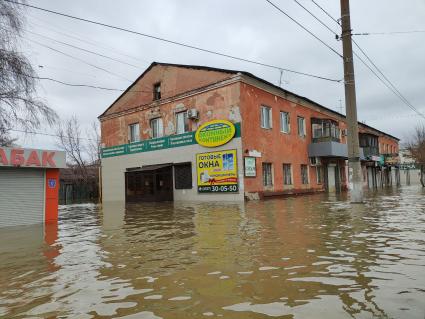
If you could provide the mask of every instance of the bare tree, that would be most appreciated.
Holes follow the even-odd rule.
[[[0,145],[10,143],[9,130],[17,126],[27,130],[33,129],[39,127],[41,122],[45,121],[50,124],[54,123],[57,117],[56,113],[37,97],[36,90],[37,77],[34,70],[26,57],[18,50],[18,38],[22,32],[24,22],[24,18],[21,6],[10,2],[0,1],[0,129]]]
[[[423,187],[425,187],[425,180],[424,176],[425,172],[425,126],[417,126],[409,142],[407,142],[406,147],[411,156],[416,162],[420,167],[420,181]]]
[[[84,180],[88,180],[87,164],[88,166],[87,153],[87,147],[84,142],[84,140],[81,136],[81,130],[80,125],[76,117],[74,116],[69,119],[59,123],[57,127],[56,133],[58,137],[58,146],[62,148],[66,153],[67,159],[70,164],[78,169],[78,173],[81,175]]]
[[[98,121],[94,121],[91,125],[90,130],[87,131],[88,140],[87,143],[87,151],[92,165],[100,165],[101,153],[101,145],[100,130],[100,126]]]

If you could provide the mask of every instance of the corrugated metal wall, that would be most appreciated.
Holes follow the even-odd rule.
[[[0,227],[8,226],[25,225],[43,223],[44,219],[44,169],[16,168],[0,168]]]

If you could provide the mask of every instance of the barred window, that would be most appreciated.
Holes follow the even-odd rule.
[[[283,164],[283,177],[284,185],[292,185],[292,173],[291,164]]]
[[[185,164],[180,164],[174,165],[175,190],[176,189],[192,189],[192,170],[191,163],[183,163]]]
[[[308,166],[304,164],[302,164],[301,167],[301,180],[302,184],[307,184],[309,183],[308,178]]]
[[[270,163],[263,163],[262,165],[263,181],[263,185],[266,186],[272,186],[273,184],[272,168],[272,164]]]

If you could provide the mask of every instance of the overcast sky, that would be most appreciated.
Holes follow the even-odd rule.
[[[84,0],[64,1],[28,0],[29,4],[169,39],[236,56],[300,71],[339,79],[343,77],[342,59],[263,0],[172,0],[140,1]],[[42,77],[49,77],[69,83],[94,85],[119,89],[126,89],[144,70],[152,61],[186,64],[194,64],[248,71],[275,84],[279,83],[280,71],[209,54],[106,28],[31,9],[26,9],[27,29],[38,34],[26,33],[20,45]],[[356,36],[356,40],[386,75],[415,107],[425,113],[424,93],[425,77],[425,33],[396,35]],[[359,120],[403,139],[407,138],[413,127],[422,122],[420,118],[374,77],[374,75],[356,59],[355,64]],[[356,0],[351,2],[352,25],[354,32],[381,32],[415,30],[425,30],[425,0]],[[84,128],[88,126],[121,94],[118,92],[69,87],[41,80],[38,94],[64,119],[76,114]],[[344,104],[344,93],[343,84],[324,81],[284,72],[282,82],[284,88],[312,99],[338,112]],[[322,26],[292,0],[273,0],[277,4],[341,53],[341,42],[335,40],[334,35]],[[18,144],[29,147],[56,148],[54,138],[37,135],[19,138]],[[311,0],[297,0],[336,31],[338,26],[316,7]],[[339,0],[315,0],[334,17],[339,17]],[[118,59],[121,63],[88,53],[53,41],[47,37]],[[42,46],[40,44],[59,50],[78,59],[74,59]],[[53,133],[53,128],[43,127],[39,131]],[[109,70],[112,74],[103,71],[98,68]]]

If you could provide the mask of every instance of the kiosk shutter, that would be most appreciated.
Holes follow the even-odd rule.
[[[28,225],[32,224],[43,223],[44,219],[44,169],[18,168],[10,168],[0,167],[0,227],[20,225]]]

